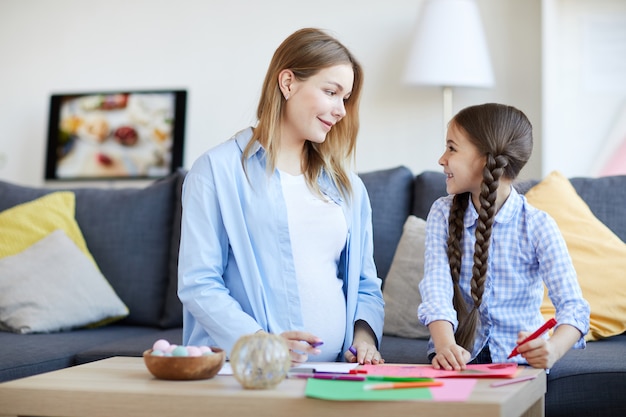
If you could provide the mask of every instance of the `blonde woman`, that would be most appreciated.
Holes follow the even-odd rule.
[[[374,262],[370,203],[363,182],[347,168],[353,157],[359,124],[358,110],[363,80],[362,68],[346,47],[333,37],[318,29],[306,28],[291,34],[275,51],[265,78],[257,111],[258,123],[235,134],[231,139],[204,153],[193,165],[186,177],[183,188],[183,211],[179,265],[179,295],[184,307],[183,343],[193,345],[218,345],[229,353],[237,339],[245,334],[263,331],[282,335],[289,345],[293,362],[342,360],[375,364],[384,362],[377,348],[383,333],[384,304]]]

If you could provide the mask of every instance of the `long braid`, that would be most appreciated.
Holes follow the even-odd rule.
[[[494,158],[492,154],[487,154],[486,163],[483,173],[483,181],[481,185],[480,204],[478,211],[478,220],[475,233],[476,239],[474,250],[472,273],[472,278],[470,284],[473,306],[466,316],[457,309],[457,315],[459,319],[459,325],[455,336],[458,344],[472,352],[478,320],[478,310],[482,302],[488,267],[488,259],[492,228],[496,212],[496,200],[499,181],[508,163],[507,157],[499,156]],[[456,280],[453,275],[453,282]]]
[[[462,295],[462,291],[459,285],[462,256],[462,250],[461,246],[464,230],[464,215],[469,203],[470,192],[455,195],[451,206],[448,226],[449,232],[447,243],[447,252],[453,285],[453,305],[457,313],[457,318],[459,322],[464,322],[468,315],[468,309]]]

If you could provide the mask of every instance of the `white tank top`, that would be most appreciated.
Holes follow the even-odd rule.
[[[342,286],[343,282],[338,277],[338,265],[341,253],[345,246],[347,237],[347,227],[342,208],[330,199],[322,199],[308,188],[303,174],[295,176],[280,171],[282,188],[287,208],[290,237],[302,309],[304,329],[323,339],[324,344],[320,347],[322,354],[309,357],[309,361],[322,362],[335,361],[342,349],[345,336],[346,318],[346,304]]]

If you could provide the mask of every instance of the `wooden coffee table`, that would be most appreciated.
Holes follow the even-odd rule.
[[[142,358],[116,357],[99,361],[21,379],[0,383],[0,416],[134,417],[182,416],[187,417],[202,416],[309,417],[344,417],[348,416],[371,417],[402,415],[485,417],[494,416],[544,416],[544,395],[546,391],[546,376],[544,371],[530,368],[522,370],[522,375],[537,375],[533,380],[495,388],[489,386],[491,379],[479,380],[467,402],[404,401],[328,401],[304,397],[306,379],[287,379],[271,390],[244,390],[233,376],[219,375],[209,380],[191,381],[167,381],[155,379],[146,369]]]

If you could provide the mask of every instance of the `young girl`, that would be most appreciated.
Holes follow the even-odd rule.
[[[373,260],[371,209],[367,193],[359,177],[346,168],[353,156],[359,124],[358,109],[363,79],[361,66],[344,45],[318,29],[301,29],[285,39],[275,52],[265,78],[257,111],[258,124],[237,133],[233,138],[203,154],[193,165],[185,179],[182,198],[183,210],[179,264],[179,294],[184,310],[183,343],[194,345],[218,345],[229,354],[234,344],[242,335],[262,331],[280,334],[286,339],[294,362],[304,362],[311,357],[317,361],[345,360],[376,364],[383,362],[377,347],[381,339],[384,313],[381,285]]]
[[[468,363],[484,363],[513,361],[539,368],[549,368],[573,346],[583,348],[585,344],[583,337],[589,327],[589,305],[583,298],[567,248],[555,222],[549,215],[529,205],[524,197],[517,193],[511,184],[532,154],[532,126],[522,111],[500,104],[484,104],[463,109],[451,120],[447,134],[446,149],[439,161],[445,171],[448,196],[439,199],[433,204],[427,219],[427,229],[424,278],[419,286],[423,302],[418,309],[419,320],[430,329],[429,356],[435,369],[461,370]],[[509,354],[523,338],[543,324],[540,308],[545,284],[556,310],[557,326],[550,338],[537,338],[518,347],[519,355],[508,359]]]

